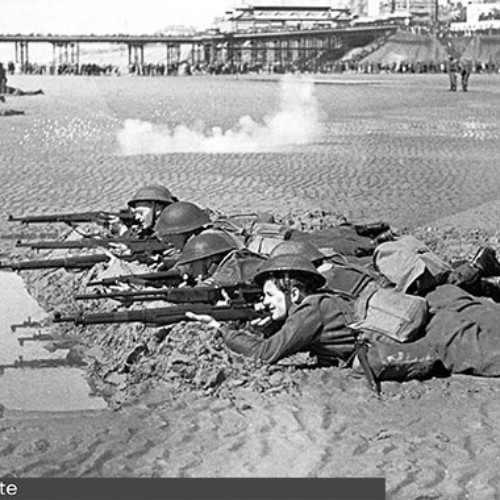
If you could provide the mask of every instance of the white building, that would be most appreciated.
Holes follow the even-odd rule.
[[[450,29],[456,31],[471,31],[495,29],[500,29],[500,2],[490,3],[475,2],[467,4],[466,9],[466,22],[461,22],[451,23]]]

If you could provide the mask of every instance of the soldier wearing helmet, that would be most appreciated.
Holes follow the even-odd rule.
[[[221,333],[228,347],[234,351],[249,357],[268,363],[275,363],[285,357],[301,351],[308,351],[319,359],[322,364],[330,364],[347,363],[353,356],[355,345],[355,334],[347,326],[353,319],[353,299],[323,290],[326,280],[306,258],[300,255],[282,254],[271,258],[263,264],[254,277],[255,283],[263,287],[264,298],[263,302],[270,312],[272,320],[278,325],[276,333],[268,338],[259,338],[247,332],[233,330],[206,315],[186,314],[192,319],[201,321],[217,328]]]
[[[322,290],[326,280],[307,259],[299,255],[282,254],[269,259],[256,274],[254,279],[257,284],[263,287],[264,303],[268,308],[274,321],[280,326],[274,334],[267,338],[260,338],[245,331],[232,329],[206,315],[186,314],[190,319],[201,321],[217,329],[228,347],[239,354],[267,363],[275,363],[288,356],[305,351],[317,357],[320,365],[334,365],[351,366],[359,371],[359,361],[375,386],[379,380],[404,380],[429,378],[437,374],[442,375],[460,373],[492,377],[500,377],[500,337],[497,332],[500,319],[500,305],[493,302],[479,300],[458,287],[446,284],[439,286],[426,296],[430,309],[435,312],[427,318],[422,338],[406,343],[400,343],[378,334],[369,335],[368,344],[358,344],[353,323],[355,316],[355,301],[351,298]]]
[[[168,206],[179,200],[165,187],[160,185],[148,185],[137,190],[133,196],[128,202],[128,206],[137,221],[139,225],[139,230],[133,235],[141,238],[150,237],[153,233],[153,229],[162,211]],[[126,235],[128,228],[122,224],[120,224],[119,219],[112,221],[112,232],[121,236]]]
[[[248,250],[243,248],[233,235],[219,230],[207,230],[191,238],[185,245],[177,263],[178,267],[182,269],[182,274],[188,276],[197,283],[210,284],[221,286],[225,286],[251,282],[257,268],[264,262],[265,258]]]
[[[233,243],[239,248],[244,248],[244,233],[232,230],[237,226],[233,227],[220,221],[212,221],[207,212],[193,203],[180,201],[169,206],[161,213],[155,226],[155,234],[161,240],[171,244],[181,252],[189,240],[198,235],[208,232],[222,234],[226,238],[232,239]]]
[[[214,232],[206,232],[199,235],[192,237],[185,245],[178,261],[177,265],[182,267],[185,273],[196,281],[200,282],[210,277],[215,271],[223,259],[231,252],[237,249],[236,242],[222,233]]]
[[[274,248],[269,257],[285,254],[301,255],[309,260],[326,279],[326,287],[331,290],[350,294],[357,298],[368,284],[376,281],[381,285],[386,284],[383,277],[373,269],[364,265],[364,261],[355,257],[351,257],[347,258],[335,252],[328,251],[322,252],[309,242],[292,240],[283,242]]]
[[[155,233],[158,238],[171,244],[179,250],[182,250],[190,238],[199,234],[204,230],[211,227],[211,220],[208,214],[202,209],[194,203],[181,201],[170,205],[163,210],[158,219],[154,228]]]

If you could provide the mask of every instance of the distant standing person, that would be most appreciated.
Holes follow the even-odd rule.
[[[449,91],[456,91],[457,89],[457,74],[459,70],[459,63],[458,59],[452,56],[449,56],[449,58],[447,68],[449,77],[450,87]]]
[[[472,63],[467,61],[462,61],[459,63],[459,67],[461,76],[461,80],[462,90],[465,92],[469,91],[468,90],[468,82],[472,69]]]
[[[0,61],[0,95],[4,93],[5,93],[5,91],[7,80],[6,72],[4,67],[2,63]]]
[[[461,86],[463,91],[466,92],[468,91],[468,83],[471,72],[471,64],[465,61],[462,61],[455,57],[451,56],[450,55],[448,63],[448,70],[450,85],[450,91],[457,91],[458,77],[459,73],[461,78]]]

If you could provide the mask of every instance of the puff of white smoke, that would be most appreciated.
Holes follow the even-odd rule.
[[[290,146],[306,144],[315,140],[319,132],[318,105],[314,93],[314,82],[307,78],[285,75],[280,81],[280,107],[277,113],[263,118],[263,123],[256,122],[249,116],[244,116],[239,119],[237,125],[231,129],[224,131],[218,126],[205,131],[199,123],[191,127],[180,125],[172,129],[166,126],[157,125],[150,122],[132,119],[125,120],[124,126],[118,133],[118,141],[121,155],[146,154],[160,154],[176,152],[201,152],[210,153],[255,152],[283,150]]]

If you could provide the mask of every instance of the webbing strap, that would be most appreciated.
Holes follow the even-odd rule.
[[[380,396],[380,383],[377,379],[370,366],[367,357],[367,353],[368,345],[366,341],[359,339],[359,333],[356,338],[355,345],[355,352],[357,356],[366,378],[369,386],[371,390],[375,392],[377,396]]]

